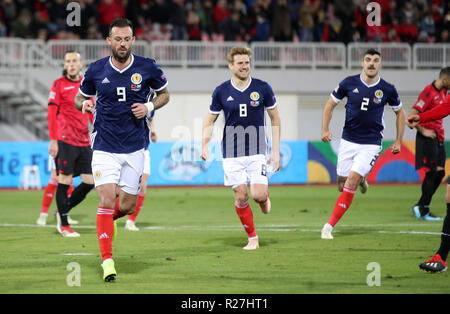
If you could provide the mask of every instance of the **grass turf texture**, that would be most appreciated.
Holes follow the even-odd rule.
[[[335,228],[334,240],[320,240],[320,230],[329,217],[339,194],[335,186],[304,186],[270,187],[272,212],[264,216],[255,202],[251,202],[257,232],[260,238],[260,249],[253,251],[241,250],[246,243],[246,235],[235,212],[231,189],[225,188],[148,188],[148,194],[137,220],[140,232],[124,231],[125,217],[118,221],[118,237],[113,244],[113,254],[118,274],[116,283],[103,283],[102,278],[101,261],[95,227],[97,203],[97,191],[92,191],[83,203],[71,211],[70,216],[81,223],[73,229],[81,234],[81,238],[63,238],[57,234],[52,214],[55,208],[54,202],[50,209],[46,227],[33,226],[40,213],[42,191],[0,191],[0,293],[95,293],[220,294],[225,293],[240,294],[357,293],[450,293],[448,274],[430,274],[419,270],[418,264],[428,259],[439,247],[442,222],[419,222],[412,214],[410,208],[417,201],[420,185],[371,185],[367,194],[363,195],[358,192],[351,207]],[[440,186],[431,205],[433,213],[439,216],[445,216],[445,186]],[[380,265],[380,286],[367,286],[367,278],[374,269],[367,270],[367,265],[373,261]],[[73,270],[65,268],[73,261],[80,265],[80,286],[68,286],[66,279]]]

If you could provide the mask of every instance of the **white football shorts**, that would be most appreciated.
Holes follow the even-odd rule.
[[[268,169],[265,155],[257,154],[259,155],[246,156],[231,158],[223,158],[224,180],[224,186],[231,186],[234,188],[240,185],[245,184],[263,184],[268,185],[267,169]]]
[[[371,170],[382,149],[382,145],[378,145],[360,144],[354,143],[341,139],[340,143],[339,150],[337,165],[337,176],[348,177],[351,170],[358,173],[363,177],[367,175]]]
[[[143,173],[150,175],[151,171],[151,165],[150,152],[147,150],[145,150],[144,153],[145,158],[144,159],[144,164]]]
[[[143,171],[145,158],[144,149],[131,153],[124,154],[112,153],[96,150],[93,151],[92,164],[92,169],[94,181],[96,187],[104,184],[111,183],[117,184],[123,191],[129,194],[135,195],[139,194],[140,183]]]

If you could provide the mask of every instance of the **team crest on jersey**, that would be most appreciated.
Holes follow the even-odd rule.
[[[134,73],[131,77],[131,83],[132,81],[131,89],[134,91],[139,91],[141,88],[142,77],[141,74],[138,73]]]
[[[95,171],[94,175],[97,180],[101,175],[99,171]]]
[[[380,90],[376,90],[375,93],[375,98],[373,98],[373,101],[376,103],[380,103],[382,100],[383,95],[384,95],[382,90],[378,89]]]
[[[259,105],[259,100],[260,96],[258,92],[252,92],[250,95],[250,100],[251,98],[250,105],[254,107],[255,107]]]

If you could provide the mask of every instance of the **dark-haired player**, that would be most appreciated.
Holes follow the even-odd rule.
[[[351,205],[358,185],[362,188],[360,192],[365,193],[367,189],[365,178],[372,168],[382,148],[382,144],[384,124],[383,117],[386,103],[396,113],[396,120],[397,136],[391,147],[391,152],[395,154],[400,152],[401,144],[405,126],[404,121],[405,117],[401,101],[395,87],[381,78],[378,73],[381,67],[381,56],[379,52],[373,49],[369,49],[364,53],[362,61],[362,70],[361,74],[347,77],[333,90],[323,110],[322,133],[322,141],[327,142],[331,141],[332,135],[329,130],[329,125],[334,108],[343,98],[347,97],[345,123],[340,143],[337,166],[338,188],[341,193],[335,205],[329,220],[321,230],[321,239],[333,239],[332,232],[334,227]]]
[[[444,130],[442,118],[417,125],[415,157],[415,166],[417,170],[424,169],[426,174],[421,186],[421,196],[418,202],[412,207],[412,211],[417,219],[428,221],[439,221],[443,218],[434,216],[430,211],[430,205],[432,197],[442,181],[445,175],[445,166],[446,154],[444,144]],[[446,97],[448,88],[450,90],[450,67],[441,69],[438,79],[426,86],[420,94],[409,114],[415,114],[428,111],[432,109],[444,101]]]
[[[444,219],[441,235],[441,243],[437,252],[433,255],[431,259],[420,264],[419,267],[424,270],[432,272],[443,272],[447,270],[447,264],[446,260],[450,250],[450,176],[447,180],[446,197],[446,203],[447,211],[446,216]],[[424,123],[435,120],[442,119],[449,115],[450,115],[450,95],[447,95],[446,100],[431,110],[421,113],[415,114],[411,113],[408,117],[406,122],[410,128],[416,127],[420,123]]]
[[[106,40],[111,48],[111,56],[98,60],[90,65],[81,84],[75,103],[77,108],[83,112],[95,112],[94,121],[94,128],[91,135],[93,151],[92,166],[95,185],[99,195],[99,204],[97,212],[97,234],[102,257],[103,279],[107,281],[115,280],[116,272],[112,255],[112,240],[115,228],[113,221],[135,211],[144,164],[144,152],[149,143],[149,133],[147,117],[150,112],[163,106],[169,101],[168,82],[163,72],[153,59],[142,57],[131,53],[132,47],[135,40],[132,23],[126,19],[120,18],[111,22],[109,29],[109,35]],[[120,209],[115,210],[116,188],[119,187],[119,201]],[[148,100],[153,89],[156,93],[156,97],[152,101]],[[95,106],[89,98],[96,95],[97,99]]]

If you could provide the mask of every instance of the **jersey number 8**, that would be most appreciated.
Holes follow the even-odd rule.
[[[242,117],[247,117],[247,104],[243,103],[245,104],[239,104],[239,116]]]

